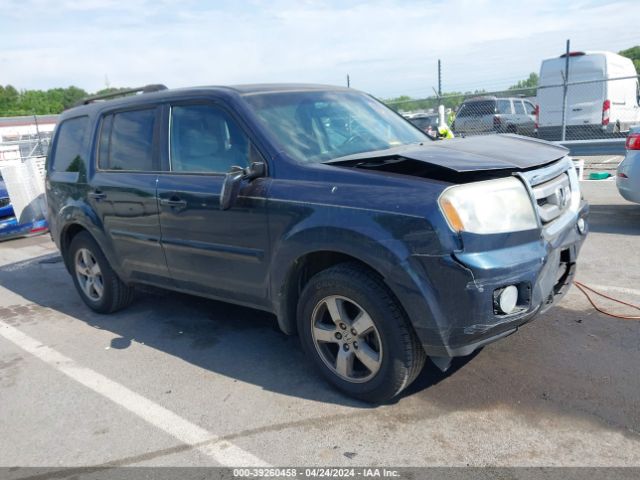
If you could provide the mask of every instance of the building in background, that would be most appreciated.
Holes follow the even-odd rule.
[[[12,161],[24,159],[36,156],[41,156],[46,155],[49,142],[58,119],[58,115],[35,115],[31,116],[0,117],[0,162],[5,161]]]

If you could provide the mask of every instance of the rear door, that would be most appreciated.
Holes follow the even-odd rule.
[[[220,195],[225,175],[234,166],[247,167],[252,161],[263,161],[246,131],[232,114],[220,104],[212,101],[178,102],[166,107],[165,114],[170,171],[159,176],[158,187],[162,241],[170,273],[180,289],[256,306],[267,305],[267,267],[268,263],[267,198],[268,178],[259,178],[243,184],[236,204],[228,210],[220,210]]]
[[[168,282],[168,271],[160,240],[160,227],[156,194],[156,185],[160,168],[160,157],[158,147],[160,108],[154,106],[105,113],[101,120],[98,144],[98,157],[95,172],[90,181],[88,195],[89,201],[102,223],[105,233],[110,240],[115,254],[126,275],[133,280],[163,284]]]
[[[497,129],[498,131],[503,132],[516,133],[516,117],[515,117],[512,103],[510,99],[496,99],[496,116],[499,120],[495,120]],[[493,117],[491,122],[494,122]]]

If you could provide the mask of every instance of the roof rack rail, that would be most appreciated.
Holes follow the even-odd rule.
[[[96,101],[109,99],[132,94],[139,93],[150,93],[165,90],[168,88],[162,84],[151,84],[141,87],[123,90],[97,95],[86,97],[75,104],[75,106],[86,105]]]

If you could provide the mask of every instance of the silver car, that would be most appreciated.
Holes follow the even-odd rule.
[[[640,127],[634,127],[630,129],[626,142],[626,152],[624,160],[619,165],[617,170],[616,181],[617,187],[620,193],[626,200],[640,204]]]
[[[493,133],[511,133],[531,136],[535,135],[535,106],[529,101],[520,97],[499,98],[487,96],[469,99],[464,101],[458,110],[455,120],[452,126],[454,133],[466,135]]]

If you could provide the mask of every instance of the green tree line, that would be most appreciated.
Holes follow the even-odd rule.
[[[0,117],[27,115],[34,115],[59,114],[64,110],[71,107],[90,94],[83,89],[73,86],[65,88],[55,88],[47,90],[18,90],[14,87],[10,85],[4,86],[0,85]],[[107,88],[97,92],[93,95],[107,93],[122,90],[117,88]]]

